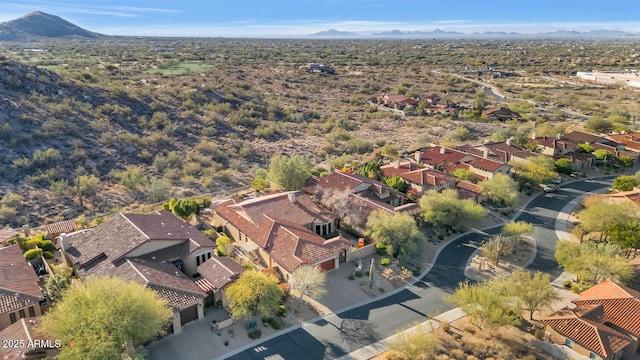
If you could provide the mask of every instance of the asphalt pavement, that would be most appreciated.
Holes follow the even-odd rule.
[[[374,301],[336,314],[332,314],[267,340],[244,349],[239,349],[221,358],[232,359],[335,359],[382,340],[413,323],[421,322],[450,310],[454,307],[443,301],[443,297],[452,293],[460,282],[465,280],[464,268],[469,258],[480,243],[491,235],[499,232],[502,227],[496,226],[482,231],[475,231],[462,235],[445,246],[439,254],[432,268],[412,285],[400,289]],[[528,270],[550,273],[552,278],[558,277],[562,272],[555,259],[554,255],[557,238],[554,228],[558,213],[568,202],[584,193],[611,186],[612,176],[607,178],[581,180],[563,185],[556,193],[543,193],[529,202],[517,220],[531,222],[534,226],[533,237],[536,239],[538,250],[535,258]]]

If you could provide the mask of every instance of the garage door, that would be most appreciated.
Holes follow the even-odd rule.
[[[197,319],[197,305],[194,305],[190,307],[185,309],[180,312],[181,321],[181,325],[183,325],[189,322]]]
[[[330,259],[320,264],[320,267],[325,271],[333,270],[335,267],[335,261],[334,259]]]

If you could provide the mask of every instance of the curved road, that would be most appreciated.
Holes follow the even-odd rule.
[[[226,358],[233,359],[334,359],[381,340],[412,323],[425,321],[427,317],[431,317],[449,310],[453,307],[442,300],[444,296],[452,293],[460,282],[465,280],[464,267],[479,243],[490,235],[500,232],[500,225],[483,232],[474,232],[461,236],[443,248],[430,271],[414,284],[392,295],[352,309],[328,316],[266,341],[256,346]],[[517,219],[534,224],[534,237],[537,243],[537,253],[533,263],[526,269],[550,273],[554,279],[561,273],[554,256],[556,237],[554,228],[558,212],[570,201],[586,192],[590,192],[611,186],[612,177],[578,181],[562,186],[557,192],[550,194],[543,193],[533,199]]]

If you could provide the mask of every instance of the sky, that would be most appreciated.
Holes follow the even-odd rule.
[[[466,33],[493,31],[532,33],[566,30],[587,31],[601,29],[640,32],[640,0],[382,0],[214,0],[202,1],[180,0],[127,0],[68,0],[52,1],[30,0],[0,0],[0,22],[16,19],[33,11],[41,11],[58,16],[88,30],[109,35],[143,36],[250,37],[297,37],[331,29],[368,34],[375,32],[395,30],[410,31],[430,31],[436,29]]]

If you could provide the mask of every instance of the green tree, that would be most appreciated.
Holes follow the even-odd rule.
[[[424,330],[421,325],[416,323],[412,325],[407,329],[403,329],[396,331],[395,335],[386,344],[387,347],[400,356],[394,356],[393,359],[410,360],[418,360],[429,359],[429,356],[433,353],[436,348],[436,344],[435,339]]]
[[[258,169],[256,170],[255,171],[255,176],[253,180],[251,182],[251,188],[258,191],[263,191],[269,188],[269,184],[267,180],[267,172],[263,169]]]
[[[618,158],[618,162],[621,166],[626,167],[631,167],[634,165],[635,161],[632,157],[628,156],[619,156]]]
[[[73,271],[70,267],[62,265],[56,267],[53,275],[48,278],[45,284],[45,288],[47,292],[48,298],[54,303],[60,300],[65,290],[69,287],[71,283],[71,279]]]
[[[65,179],[59,179],[61,180],[53,181],[48,189],[60,197],[64,197],[68,194],[69,194],[70,189],[69,182]]]
[[[514,170],[524,182],[537,187],[538,184],[547,183],[559,176],[554,170],[555,164],[552,158],[544,155],[538,155],[538,156],[530,158],[525,161],[517,161],[509,163],[514,167]]]
[[[193,198],[181,199],[172,198],[169,202],[164,204],[165,209],[171,211],[175,215],[179,217],[184,220],[188,220],[192,216],[195,214],[199,214],[201,206],[201,202]]]
[[[512,237],[518,240],[527,235],[531,235],[533,232],[533,225],[527,222],[523,221],[514,221],[512,220],[504,225],[502,230],[502,234],[508,237]]]
[[[216,241],[217,251],[219,255],[223,256],[227,256],[231,254],[232,248],[231,241],[229,237],[225,234],[224,233],[217,237],[215,241]]]
[[[532,273],[522,270],[513,272],[511,277],[506,280],[508,284],[507,289],[512,296],[516,298],[522,309],[529,312],[529,320],[533,320],[533,316],[534,312],[552,304],[552,303],[560,298],[556,290],[551,286],[550,275],[540,272]]]
[[[595,155],[597,161],[598,160],[604,162],[605,162],[609,161],[612,157],[612,153],[610,151],[603,149],[597,149],[599,150],[595,150],[593,154]]]
[[[358,167],[355,172],[356,174],[374,179],[379,180],[379,181],[383,179],[383,173],[380,168],[380,164],[378,161],[372,160]]]
[[[466,281],[460,283],[453,294],[445,297],[446,301],[460,308],[471,317],[472,321],[480,328],[492,328],[507,325],[513,325],[518,323],[519,321],[507,296],[496,290],[499,284],[493,281],[473,284]]]
[[[405,193],[411,188],[411,185],[406,181],[399,176],[397,175],[393,175],[392,177],[386,178],[388,177],[383,177],[383,182],[390,187],[395,190],[400,192]]]
[[[463,181],[468,181],[474,183],[476,183],[478,179],[473,171],[466,169],[460,168],[453,170],[452,175],[456,176],[456,179],[458,182]]]
[[[508,176],[498,172],[492,179],[488,179],[480,182],[479,185],[482,189],[483,194],[486,194],[489,199],[504,205],[509,206],[517,202],[519,197],[518,183]]]
[[[80,205],[83,206],[83,200],[85,196],[91,194],[95,193],[96,188],[100,181],[95,175],[79,175],[79,171],[76,180],[75,189],[80,201]]]
[[[282,300],[283,294],[281,289],[278,285],[278,281],[274,276],[260,272],[254,271],[245,271],[234,283],[230,285],[226,292],[229,302],[229,308],[234,317],[247,319],[256,316],[271,316],[276,313]]]
[[[608,120],[598,116],[592,116],[586,121],[585,125],[585,129],[590,132],[599,133],[607,133],[613,130],[613,124]]]
[[[275,155],[270,160],[267,173],[267,178],[277,187],[282,189],[291,191],[300,189],[306,180],[310,175],[311,165],[309,159],[303,156],[295,155],[291,156],[279,155]]]
[[[298,267],[292,272],[289,284],[291,290],[303,296],[307,296],[313,299],[321,299],[326,293],[326,274],[319,266],[309,265],[303,265]]]
[[[145,176],[142,168],[138,166],[127,166],[124,171],[117,171],[113,173],[113,176],[118,179],[119,183],[125,187],[130,190],[136,190],[140,186],[146,185],[148,182],[148,178]]]
[[[585,143],[581,143],[577,145],[578,151],[578,152],[585,153],[592,153],[596,150],[589,144]]]
[[[640,220],[636,219],[631,219],[633,220],[620,221],[608,227],[607,232],[611,242],[619,245],[623,250],[636,249],[640,248]]]
[[[409,260],[418,256],[421,252],[424,239],[413,218],[409,214],[396,212],[392,215],[385,210],[375,210],[368,218],[365,230],[365,234],[385,246],[387,254],[403,259]]]
[[[441,192],[433,190],[428,190],[419,200],[419,205],[421,209],[421,215],[424,221],[436,227],[443,227],[449,229],[462,229],[463,223],[469,221],[477,221],[486,214],[485,208],[469,199],[459,200],[456,190],[450,189],[446,189]]]
[[[621,191],[631,191],[636,186],[638,186],[638,184],[635,176],[631,175],[626,175],[628,176],[620,176],[614,179],[613,184],[613,189]]]
[[[580,224],[583,230],[588,233],[593,232],[599,232],[604,233],[611,226],[619,222],[631,220],[634,216],[634,211],[631,205],[627,203],[610,203],[603,201],[597,201],[596,203],[590,204],[583,210],[578,213]]]
[[[9,207],[16,208],[20,207],[22,204],[23,198],[20,194],[12,193],[6,193],[8,194],[4,195],[0,201],[0,205],[4,205]]]
[[[476,111],[479,115],[480,114],[485,110],[487,104],[486,99],[486,95],[484,91],[481,91],[477,92],[474,98],[474,101],[472,105],[472,109]]]
[[[45,333],[63,343],[57,358],[62,360],[89,359],[119,359],[127,357],[139,357],[135,347],[141,345],[164,332],[163,328],[167,325],[172,316],[172,311],[165,301],[159,298],[153,290],[144,288],[137,283],[116,278],[102,277],[103,278],[90,277],[83,283],[78,283],[65,291],[62,299],[55,304],[51,310],[44,315],[41,325]]]
[[[590,242],[586,242],[579,244],[568,241],[559,241],[556,245],[556,250],[555,257],[559,264],[569,272],[576,275],[579,282],[583,281],[590,285],[594,285],[607,278],[612,280],[624,282],[630,279],[634,273],[633,269],[626,259],[621,256],[622,251],[619,245],[615,244],[603,243],[597,244]]]
[[[150,179],[149,185],[147,189],[147,197],[149,201],[154,202],[166,201],[170,197],[172,188],[170,180],[160,178]]]
[[[561,174],[568,174],[566,175],[573,173],[573,162],[569,159],[565,158],[561,158],[555,161],[555,171]]]

